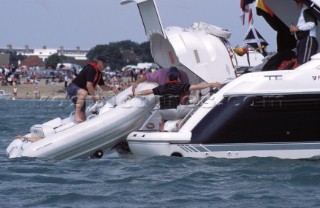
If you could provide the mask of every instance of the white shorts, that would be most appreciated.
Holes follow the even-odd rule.
[[[183,118],[191,111],[194,106],[195,105],[180,105],[175,109],[160,109],[160,114],[162,118],[162,119],[167,120],[178,120]]]

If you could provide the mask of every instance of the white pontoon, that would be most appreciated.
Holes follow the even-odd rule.
[[[131,87],[101,103],[99,107],[91,106],[87,107],[87,120],[79,124],[74,124],[74,116],[73,112],[69,117],[63,119],[59,117],[51,120],[42,124],[37,124],[32,126],[29,133],[13,140],[7,148],[7,154],[8,158],[27,157],[58,159],[85,158],[90,156],[95,157],[102,157],[103,152],[111,149],[121,142],[125,140],[127,135],[131,132],[138,129],[143,123],[156,103],[155,97],[152,95],[144,97],[131,99],[128,95],[132,93]],[[140,90],[153,88],[157,85],[150,83],[143,83],[139,88]],[[94,114],[91,113],[94,109]]]

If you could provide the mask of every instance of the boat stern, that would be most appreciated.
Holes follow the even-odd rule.
[[[133,132],[128,135],[127,140],[130,149],[133,155],[140,157],[161,156],[184,156],[182,151],[178,150],[180,149],[173,148],[172,144],[185,144],[190,142],[191,132]]]
[[[25,148],[32,142],[25,139],[16,139],[12,141],[7,148],[6,151],[7,156],[9,159],[21,157]]]

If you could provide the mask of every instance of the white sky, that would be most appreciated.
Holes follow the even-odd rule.
[[[138,10],[137,5],[133,3],[125,5],[120,5],[120,0],[0,0],[0,47],[7,47],[8,44],[12,44],[14,48],[22,48],[27,45],[31,48],[40,48],[45,45],[49,48],[57,48],[61,46],[68,49],[76,48],[78,46],[83,49],[90,49],[96,45],[125,40],[131,40],[140,43],[147,40]],[[240,17],[240,0],[157,0],[156,2],[164,27],[171,26],[190,27],[192,23],[201,21],[227,29],[232,32],[231,41],[232,45],[242,45],[242,40],[247,29],[248,25],[243,26]],[[265,23],[261,17],[254,16],[255,26],[262,35],[269,43],[268,51],[272,51],[276,49],[275,42],[275,32]]]

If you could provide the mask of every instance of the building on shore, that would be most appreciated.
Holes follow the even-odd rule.
[[[4,65],[8,65],[10,61],[10,56],[8,55],[12,52],[14,52],[18,55],[22,55],[27,57],[23,64],[30,66],[34,66],[35,65],[39,66],[43,66],[47,58],[52,55],[55,54],[66,56],[69,60],[70,57],[70,59],[73,64],[83,65],[87,62],[87,58],[86,56],[89,51],[89,50],[84,49],[80,49],[80,47],[76,47],[75,49],[65,49],[62,45],[58,48],[46,48],[48,47],[44,46],[41,48],[29,48],[27,44],[24,48],[13,48],[11,44],[7,44],[7,48],[1,48],[0,46],[0,66]],[[19,61],[19,65],[22,64]],[[37,59],[36,61],[34,60]]]
[[[86,56],[89,50],[84,49],[80,49],[80,47],[78,47],[74,49],[66,49],[62,46],[58,48],[46,48],[48,47],[44,46],[41,48],[35,48],[33,49],[26,46],[24,47],[26,48],[14,48],[10,45],[9,44],[7,48],[0,48],[0,53],[2,54],[6,54],[13,51],[19,54],[27,56],[37,56],[43,60],[44,61],[50,56],[54,54],[65,55],[63,56],[75,58],[73,59],[78,60],[87,60]]]

